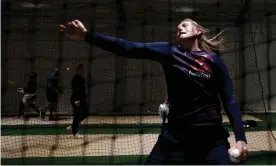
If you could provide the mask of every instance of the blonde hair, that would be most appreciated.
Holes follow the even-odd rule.
[[[225,42],[223,38],[219,36],[224,32],[222,31],[216,35],[212,38],[209,38],[207,35],[207,34],[209,31],[200,25],[196,22],[188,18],[182,21],[187,21],[191,22],[196,26],[198,30],[202,31],[202,32],[198,41],[199,48],[203,51],[209,52],[213,52],[217,54],[220,57],[223,50],[224,52],[225,48],[223,44]]]

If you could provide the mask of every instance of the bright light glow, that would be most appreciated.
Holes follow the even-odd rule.
[[[41,9],[42,8],[47,8],[51,6],[47,4],[37,4],[29,3],[30,2],[21,4],[21,7],[26,8],[37,8]]]
[[[184,12],[188,13],[198,11],[198,9],[193,9],[195,8],[184,6],[186,7],[179,6],[173,9],[175,10],[172,11],[179,12]]]

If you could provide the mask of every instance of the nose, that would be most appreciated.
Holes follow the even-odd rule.
[[[177,27],[177,30],[182,33],[183,31],[184,33],[184,28],[180,27]]]
[[[185,33],[185,31],[181,29],[179,29],[178,32],[182,34],[183,33]]]
[[[179,25],[178,27],[177,25],[177,29],[180,31],[182,28],[183,27]]]

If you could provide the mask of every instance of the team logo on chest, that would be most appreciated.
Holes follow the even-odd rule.
[[[207,73],[200,72],[196,72],[189,70],[188,74],[195,77],[207,79],[210,79],[211,75]]]
[[[189,70],[188,74],[195,77],[207,79],[210,79],[211,75],[212,72],[210,67],[209,66],[206,61],[206,58],[208,58],[208,55],[203,54],[200,58],[194,60],[195,64],[190,66],[194,70]]]

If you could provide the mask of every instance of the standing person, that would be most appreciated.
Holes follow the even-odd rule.
[[[159,105],[159,107],[158,111],[159,115],[161,118],[162,120],[164,116],[168,117],[167,116],[169,112],[169,108],[168,97],[167,95],[163,103]]]
[[[228,152],[230,145],[227,139],[229,135],[228,131],[223,127],[222,120],[220,98],[234,131],[236,142],[234,146],[241,152],[240,160],[243,161],[247,158],[248,152],[244,128],[242,123],[241,112],[238,106],[234,93],[233,85],[227,68],[221,57],[221,51],[222,41],[217,39],[220,34],[212,38],[207,38],[207,31],[196,22],[190,19],[184,19],[177,27],[177,32],[176,36],[177,40],[176,44],[165,42],[143,43],[138,43],[103,35],[96,32],[89,32],[80,21],[76,20],[60,26],[60,30],[73,39],[83,40],[90,44],[111,52],[119,56],[124,56],[129,58],[154,60],[160,63],[164,70],[167,86],[168,101],[170,105],[167,124],[146,161],[145,164],[167,164],[171,165],[188,164],[217,164],[222,165],[231,163]]]
[[[51,77],[50,75],[47,80],[46,95],[48,103],[48,105],[45,110],[44,115],[47,110],[49,110],[50,114],[49,116],[49,120],[54,120],[53,112],[57,109],[58,103],[58,99],[59,93],[62,94],[62,91],[59,82],[60,70],[58,68],[54,68],[56,69],[53,69]]]
[[[83,138],[83,136],[78,133],[79,124],[88,116],[88,111],[86,90],[85,84],[84,73],[84,64],[81,63],[76,66],[76,74],[73,76],[72,81],[72,93],[70,98],[73,109],[73,121],[71,126],[67,127],[67,130],[71,131],[74,137],[77,138]]]
[[[19,110],[18,109],[19,114],[18,117],[20,118],[24,116],[24,110],[26,106],[27,105],[28,105],[36,112],[41,116],[41,109],[39,105],[35,103],[37,102],[36,101],[37,93],[36,95],[37,85],[37,73],[35,71],[31,71],[29,75],[29,79],[26,85],[23,89],[22,94],[23,92],[23,96],[21,100],[20,99]]]

